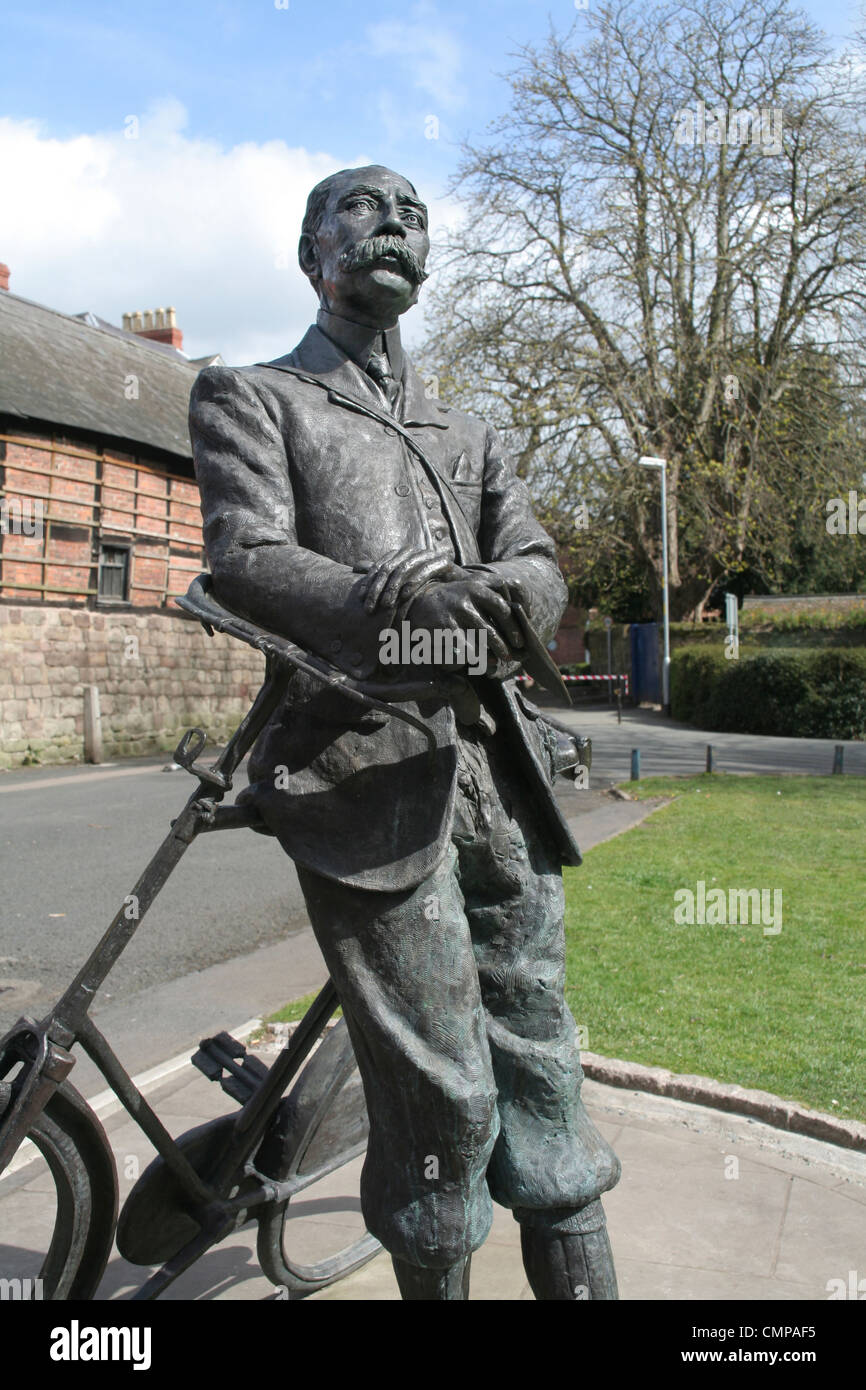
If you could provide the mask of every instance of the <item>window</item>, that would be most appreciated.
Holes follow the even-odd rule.
[[[117,602],[129,601],[129,589],[130,548],[126,546],[104,544],[100,546],[98,585],[98,597],[100,601]]]

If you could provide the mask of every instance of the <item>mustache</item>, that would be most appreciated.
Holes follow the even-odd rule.
[[[396,259],[410,280],[419,285],[429,278],[415,252],[402,238],[392,235],[386,235],[366,239],[343,253],[339,259],[339,269],[348,272],[363,269],[389,255]]]

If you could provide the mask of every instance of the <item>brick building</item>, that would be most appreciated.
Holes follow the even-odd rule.
[[[586,615],[584,610],[569,604],[564,613],[551,650],[553,656],[558,665],[563,666],[585,663],[587,650]]]
[[[54,602],[91,607],[127,605],[141,609],[164,608],[171,597],[182,593],[203,562],[200,513],[187,432],[188,397],[198,369],[217,358],[190,361],[180,350],[181,335],[175,327],[137,332],[118,329],[88,313],[69,317],[6,292],[0,295],[0,433],[2,532],[0,536],[0,600]],[[155,333],[174,336],[174,343],[156,338]],[[159,318],[173,320],[173,312],[158,311]]]
[[[7,267],[0,265],[0,766],[80,758],[84,753],[84,686],[97,685],[108,756],[172,747],[180,731],[196,721],[221,734],[258,684],[260,660],[237,643],[238,652],[178,617],[170,602],[204,566],[200,514],[187,428],[188,395],[198,370],[220,358],[188,359],[172,309],[125,315],[122,329],[89,314],[66,315],[10,293]]]
[[[89,312],[67,315],[10,293],[8,268],[0,264],[0,767],[80,759],[85,756],[85,691],[97,691],[104,755],[111,757],[173,749],[183,729],[198,723],[217,739],[233,728],[261,682],[262,660],[240,644],[221,637],[210,638],[179,615],[172,602],[205,565],[199,505],[187,428],[189,391],[199,370],[220,357],[187,358],[173,308],[125,314],[120,328]],[[554,655],[561,666],[584,659],[583,615],[569,607],[557,637]]]

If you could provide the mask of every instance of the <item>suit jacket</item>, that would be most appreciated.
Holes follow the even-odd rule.
[[[379,677],[380,634],[388,615],[365,613],[354,565],[404,545],[450,551],[461,565],[482,565],[521,585],[531,623],[545,642],[555,633],[567,596],[551,541],[533,516],[528,491],[505,456],[495,429],[431,398],[405,355],[403,422],[389,418],[373,382],[330,338],[313,326],[293,353],[272,363],[239,369],[209,367],[198,376],[191,395],[190,427],[207,551],[216,595],[227,607],[316,654],[355,678]],[[456,720],[452,706],[441,698],[403,707],[422,718],[436,739],[432,763],[420,731],[380,711],[367,711],[298,673],[292,679],[285,702],[250,755],[250,793],[265,821],[294,859],[317,873],[357,887],[394,891],[414,887],[432,873],[448,846],[456,792]],[[553,796],[550,757],[536,714],[511,680],[481,678],[474,683],[531,790],[565,863],[580,863],[580,855]]]

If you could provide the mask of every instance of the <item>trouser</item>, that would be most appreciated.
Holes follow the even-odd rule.
[[[458,741],[458,803],[449,851],[438,869],[414,890],[395,893],[351,889],[299,867],[299,877],[316,936],[341,1000],[364,1087],[371,1127],[361,1184],[361,1203],[367,1227],[391,1254],[416,1265],[444,1269],[479,1248],[490,1230],[493,1199],[526,1225],[580,1229],[579,1213],[618,1181],[619,1160],[591,1123],[580,1099],[582,1075],[575,1023],[564,1001],[564,898],[560,862],[498,737],[465,732]],[[382,814],[399,814],[399,808],[382,808]]]

